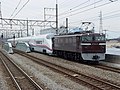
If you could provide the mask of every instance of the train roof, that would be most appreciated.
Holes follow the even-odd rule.
[[[16,41],[17,40],[24,40],[35,39],[44,38],[49,39],[53,37],[55,35],[51,33],[47,34],[46,34],[34,36],[23,37],[19,38],[15,38]],[[13,41],[14,39],[9,39],[6,41]]]
[[[68,34],[63,34],[53,36],[55,37],[67,37],[74,36],[78,36],[91,35],[106,35],[102,33],[70,33]]]

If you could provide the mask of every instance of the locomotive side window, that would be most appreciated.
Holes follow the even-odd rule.
[[[105,36],[96,36],[95,39],[97,41],[105,41]]]
[[[82,39],[82,41],[92,41],[92,36],[83,36]]]
[[[93,36],[82,36],[82,41],[105,41],[105,36],[100,36],[102,35],[97,36],[99,35],[95,35]]]

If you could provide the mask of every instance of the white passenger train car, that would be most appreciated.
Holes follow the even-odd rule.
[[[53,38],[54,34],[45,34],[43,35],[33,36],[18,38],[12,39],[8,39],[8,42],[11,42],[13,46],[14,45],[18,43],[25,42],[27,42],[30,46],[31,51],[35,51],[49,54],[52,54],[53,50],[52,49],[52,36]]]
[[[13,51],[12,46],[10,42],[6,42],[5,44],[4,42],[3,49],[6,50],[9,54],[13,54]]]

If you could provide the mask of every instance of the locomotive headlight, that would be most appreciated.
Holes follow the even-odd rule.
[[[95,60],[100,58],[100,56],[96,55],[94,55],[92,59],[96,59]]]

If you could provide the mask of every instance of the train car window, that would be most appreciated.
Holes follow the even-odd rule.
[[[42,41],[36,41],[36,44],[42,44]]]
[[[82,36],[82,41],[92,41],[92,36]]]
[[[105,36],[96,36],[95,39],[97,41],[105,41]]]
[[[95,36],[94,37],[93,35],[92,40],[95,41]]]
[[[93,36],[82,36],[82,41],[105,41],[105,36],[95,35]]]

